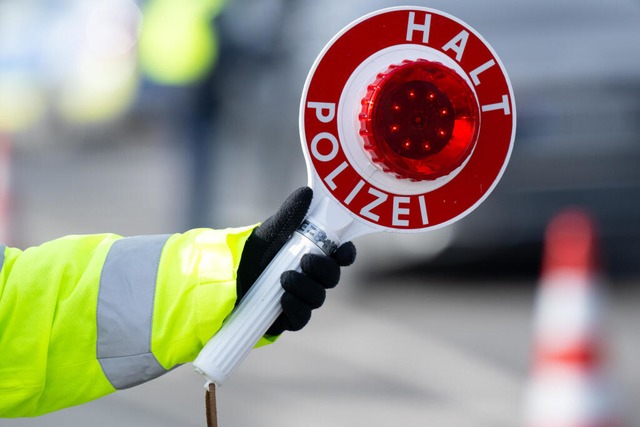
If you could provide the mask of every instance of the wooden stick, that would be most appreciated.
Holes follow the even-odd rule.
[[[209,389],[206,391],[205,398],[206,415],[207,427],[218,427],[217,416],[216,393],[215,385],[212,381],[209,385]]]

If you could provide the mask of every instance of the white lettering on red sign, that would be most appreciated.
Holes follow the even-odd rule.
[[[335,136],[330,133],[326,132],[321,132],[312,139],[311,146],[311,151],[315,158],[322,162],[327,162],[332,160],[338,154],[339,150],[339,145],[338,141]],[[331,146],[331,150],[326,154],[320,153],[318,146],[322,140],[330,141]]]
[[[481,107],[483,112],[498,110],[503,110],[505,115],[510,115],[511,113],[510,108],[509,99],[508,95],[503,95],[502,98],[502,102],[496,103],[494,104],[484,105]]]
[[[495,60],[491,59],[470,72],[469,74],[474,85],[476,86],[480,85],[479,74],[487,70],[495,65]]]
[[[407,41],[413,41],[414,32],[422,32],[422,43],[427,44],[429,39],[429,35],[431,20],[431,14],[425,13],[423,24],[416,23],[416,12],[410,11],[407,25],[406,38]],[[455,60],[460,64],[470,35],[467,30],[462,30],[442,47],[443,53],[450,50],[455,53]],[[469,72],[469,75],[475,87],[481,84],[479,75],[497,64],[491,59]],[[508,95],[504,95],[501,102],[493,104],[483,105],[481,110],[484,112],[498,110],[502,109],[506,115],[511,115]],[[308,105],[314,104],[314,105],[323,103],[309,103]]]
[[[409,219],[400,219],[400,215],[408,215],[410,212],[409,208],[405,207],[402,207],[402,205],[407,205],[411,202],[409,197],[403,197],[397,196],[393,198],[392,221],[392,225],[397,226],[409,226]]]
[[[371,211],[378,206],[384,203],[387,199],[388,195],[374,188],[369,188],[368,193],[376,197],[372,202],[365,206],[361,209],[360,214],[365,217],[370,219],[375,222],[378,222],[380,218],[379,215],[372,213]]]
[[[365,181],[361,179],[352,190],[344,201],[345,205],[349,205],[364,186],[365,185]]]
[[[423,24],[417,24],[415,21],[415,12],[411,11],[409,15],[406,36],[406,40],[411,42],[413,39],[413,35],[414,31],[418,32],[422,32],[422,43],[427,44],[429,39],[430,26],[431,20],[431,14],[425,14]]]
[[[456,54],[455,60],[460,63],[468,40],[469,34],[467,31],[463,30],[457,35],[442,47],[442,51],[453,50]]]
[[[308,108],[316,109],[316,116],[320,122],[325,123],[329,123],[335,116],[335,103],[317,102],[309,102],[307,105]],[[326,109],[327,113],[323,114]]]
[[[419,203],[420,207],[422,221],[423,225],[428,225],[429,221],[428,220],[427,210],[426,207],[426,203],[424,195],[420,195],[418,199],[419,199]]]
[[[334,179],[343,171],[348,167],[348,165],[346,161],[344,161],[325,178],[325,181],[331,190],[335,190],[338,186],[334,183]]]

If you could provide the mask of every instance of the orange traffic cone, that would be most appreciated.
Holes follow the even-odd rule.
[[[554,218],[547,228],[541,281],[537,296],[534,329],[534,350],[532,372],[525,399],[525,427],[620,427],[607,375],[604,371],[604,346],[602,322],[602,295],[596,233],[593,223],[587,214],[576,209],[562,213]]]

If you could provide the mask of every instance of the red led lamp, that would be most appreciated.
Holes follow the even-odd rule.
[[[362,101],[361,124],[360,134],[364,141],[364,148],[369,151],[373,161],[386,172],[393,173],[396,177],[410,179],[415,181],[432,180],[448,175],[460,166],[473,150],[476,142],[479,126],[478,107],[474,92],[466,81],[453,70],[440,63],[420,59],[413,61],[404,60],[400,65],[392,65],[384,72],[380,73],[371,85]]]
[[[479,34],[465,23],[449,15],[432,9],[413,7],[397,7],[374,12],[348,25],[327,44],[313,65],[303,91],[300,112],[300,134],[308,172],[308,185],[314,190],[314,197],[306,219],[196,359],[193,366],[211,383],[221,385],[240,363],[281,312],[280,299],[283,293],[278,279],[283,271],[299,269],[299,260],[304,253],[330,253],[341,243],[372,232],[415,233],[445,226],[462,218],[478,206],[495,187],[505,169],[513,146],[516,120],[513,92],[505,70],[495,52]]]

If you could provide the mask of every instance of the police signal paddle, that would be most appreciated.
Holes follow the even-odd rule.
[[[480,205],[495,187],[506,167],[515,138],[516,114],[512,88],[502,63],[490,45],[471,27],[457,18],[433,9],[418,7],[395,7],[374,12],[349,24],[326,45],[312,67],[304,87],[300,108],[300,135],[308,172],[308,184],[315,193],[307,218],[258,279],[218,332],[207,344],[194,362],[194,368],[210,382],[221,386],[281,313],[280,299],[283,293],[279,277],[283,271],[300,269],[300,259],[304,253],[330,254],[340,243],[373,232],[415,233],[442,227],[459,220]]]

